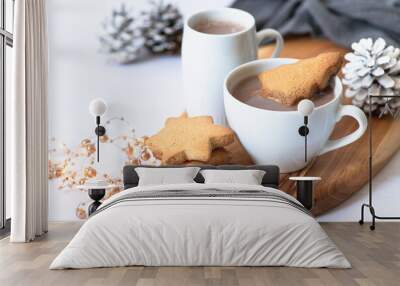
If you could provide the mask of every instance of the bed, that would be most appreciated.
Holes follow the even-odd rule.
[[[251,169],[264,170],[265,174],[262,178],[261,185],[204,183],[204,179],[200,173],[195,177],[195,183],[142,186],[138,186],[139,178],[135,166],[125,166],[123,173],[125,190],[106,200],[86,222],[72,240],[50,265],[50,269],[109,267],[136,265],[153,266],[276,266],[350,268],[350,263],[327,235],[310,213],[294,198],[278,190],[279,182],[279,169],[275,166],[200,166],[204,169],[242,170]]]

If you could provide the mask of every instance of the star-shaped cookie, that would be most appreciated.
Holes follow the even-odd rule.
[[[324,89],[328,86],[329,80],[333,75],[337,74],[341,66],[342,60],[342,54],[338,52],[330,52],[326,53],[322,53],[316,57],[300,60],[298,62],[291,64],[286,64],[261,73],[258,77],[262,86],[261,95],[285,105],[293,105],[297,103],[302,99],[311,98],[315,93]]]
[[[208,161],[204,162],[200,161],[185,161],[184,164],[187,165],[195,165],[193,166],[202,165],[220,165],[229,164],[231,160],[231,153],[224,148],[218,148],[214,150],[213,150]]]
[[[232,130],[228,128],[214,124],[211,116],[202,116],[190,117],[185,113],[179,117],[171,117],[166,120],[165,125],[157,134],[146,139],[145,143],[152,150],[156,157],[160,158],[163,164],[180,164],[186,161],[196,161],[207,162],[210,158],[213,150],[231,144],[234,140],[234,134]]]

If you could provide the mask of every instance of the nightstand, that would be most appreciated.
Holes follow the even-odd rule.
[[[314,181],[319,181],[322,179],[319,177],[291,177],[288,179],[295,181],[296,181],[297,189],[297,199],[301,204],[302,202],[303,206],[309,210],[311,210],[313,206],[314,202],[313,189]]]
[[[95,201],[88,207],[88,212],[89,216],[94,212],[97,210],[97,209],[101,204],[100,200],[105,196],[106,190],[107,189],[115,188],[120,186],[116,185],[91,185],[87,184],[89,185],[80,185],[76,187],[79,189],[83,189],[88,191],[88,194],[90,198]]]

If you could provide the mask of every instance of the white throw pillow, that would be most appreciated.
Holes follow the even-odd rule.
[[[157,185],[174,184],[195,183],[193,179],[195,178],[200,169],[199,167],[170,168],[154,168],[137,167],[135,170],[139,177],[139,181],[138,185],[140,186]]]
[[[231,183],[242,184],[257,185],[261,185],[264,176],[266,172],[262,170],[220,170],[211,169],[207,170],[203,170],[200,172],[204,178],[206,184],[211,183]]]

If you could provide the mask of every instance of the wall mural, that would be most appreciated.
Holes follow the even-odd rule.
[[[50,218],[62,220],[71,219],[72,215],[80,219],[87,219],[87,209],[91,202],[88,196],[77,195],[81,190],[76,187],[94,179],[103,179],[111,184],[122,186],[122,169],[125,164],[143,165],[196,164],[253,164],[249,152],[257,162],[290,166],[282,171],[297,170],[304,166],[303,139],[297,132],[303,121],[301,114],[288,118],[283,111],[279,123],[292,122],[276,129],[283,130],[273,137],[266,136],[264,124],[272,122],[269,111],[265,109],[261,123],[255,116],[255,112],[246,113],[255,108],[235,100],[229,101],[224,112],[222,84],[226,74],[240,63],[248,62],[257,57],[257,42],[249,43],[248,39],[255,39],[255,30],[247,29],[248,37],[238,38],[237,45],[225,50],[222,56],[218,51],[224,50],[225,45],[200,51],[195,47],[209,44],[198,42],[197,32],[188,35],[188,40],[183,39],[183,57],[177,56],[181,42],[183,20],[180,10],[168,3],[144,1],[147,5],[132,7],[105,0],[99,1],[89,0],[78,5],[72,1],[50,1],[49,6],[49,43],[50,47],[49,102],[50,139],[49,170],[50,198]],[[102,122],[106,130],[106,135],[100,138],[100,163],[96,159],[96,138],[94,132],[94,119],[88,112],[89,101],[98,97],[104,99],[109,106]],[[318,152],[312,133],[309,137],[310,143],[310,158]],[[121,191],[121,186],[107,191],[105,199]],[[225,114],[233,130],[225,126]],[[273,157],[266,158],[265,149],[273,150],[268,155]],[[89,15],[90,19],[82,23],[81,18]],[[310,121],[310,129],[317,122]],[[265,37],[273,36],[268,32]],[[80,29],[73,29],[78,24]],[[299,164],[292,164],[295,159]]]
[[[282,67],[273,71],[269,61],[251,62],[253,69],[240,68],[240,73],[232,73],[223,86],[226,75],[239,64],[249,62],[257,58],[257,45],[254,28],[242,30],[246,37],[239,37],[234,41],[208,41],[213,27],[200,38],[198,33],[202,23],[198,20],[198,27],[191,27],[182,39],[182,12],[190,14],[196,11],[212,8],[215,3],[202,3],[195,7],[182,0],[174,6],[165,2],[125,1],[125,6],[110,0],[89,0],[85,1],[48,1],[50,66],[49,81],[49,171],[50,201],[49,218],[56,220],[83,219],[87,218],[87,208],[91,201],[88,197],[79,195],[77,186],[98,177],[112,184],[122,186],[122,169],[125,164],[146,165],[179,164],[278,164],[282,173],[302,172],[319,155],[342,147],[360,138],[366,128],[363,117],[354,105],[345,107],[359,123],[359,131],[334,141],[328,141],[337,121],[342,85],[341,80],[335,76],[341,67],[342,55],[337,52],[328,53],[296,63],[286,59],[274,59]],[[100,163],[96,159],[96,138],[94,132],[94,120],[88,111],[88,104],[95,98],[103,98],[109,107],[102,122],[108,133],[100,138]],[[289,73],[300,79],[305,75],[304,70],[308,71],[310,88],[298,89],[302,81],[292,87],[295,95],[294,100],[284,106],[286,80],[272,82],[283,88],[283,92],[268,92],[268,78],[285,78]],[[397,65],[398,50],[378,42],[384,51],[393,52]],[[279,39],[279,33],[268,30],[263,36]],[[105,199],[121,191],[120,187],[108,190]],[[252,20],[235,27],[223,27],[243,29]],[[282,44],[278,39],[275,51],[277,56]],[[252,92],[250,97],[241,96],[240,86],[246,94]],[[182,57],[177,53],[182,40]],[[309,99],[307,105],[300,104],[305,98]],[[230,19],[238,15],[224,15]],[[227,120],[231,129],[226,127]]]

